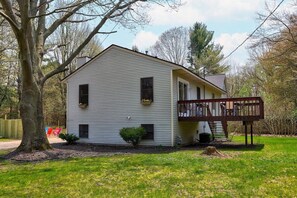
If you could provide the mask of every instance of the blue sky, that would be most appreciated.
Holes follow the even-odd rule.
[[[206,24],[209,30],[215,31],[214,41],[224,46],[223,52],[226,56],[247,37],[261,22],[257,20],[257,13],[267,13],[265,10],[265,0],[183,0],[184,5],[179,8],[178,11],[169,11],[168,7],[164,7],[157,5],[153,5],[148,14],[151,20],[150,24],[133,31],[122,28],[119,26],[115,27],[118,32],[107,37],[103,42],[103,46],[106,47],[112,44],[120,45],[129,48],[136,44],[140,50],[143,51],[154,44],[160,34],[165,31],[173,27],[183,26],[188,27],[192,26],[196,22],[202,22]],[[246,47],[249,43],[248,42],[243,46],[227,60],[227,61],[233,65],[244,65],[248,59],[248,53]],[[289,7],[291,0],[286,0],[277,11],[280,12]],[[279,0],[269,0],[267,5],[272,9],[281,1]],[[101,39],[106,38],[103,35]],[[110,25],[110,29],[114,26]]]

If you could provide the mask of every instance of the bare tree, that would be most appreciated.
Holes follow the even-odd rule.
[[[13,31],[18,44],[20,65],[21,65],[22,87],[22,92],[20,106],[20,110],[23,126],[23,133],[22,142],[16,151],[30,151],[34,149],[42,150],[43,149],[49,149],[50,145],[44,131],[43,98],[43,88],[46,81],[53,76],[64,71],[66,67],[83,49],[92,39],[96,34],[109,34],[113,32],[105,32],[101,31],[102,27],[108,22],[114,22],[120,24],[125,27],[132,28],[139,24],[145,24],[148,17],[144,14],[151,2],[160,4],[164,3],[168,3],[174,6],[178,5],[178,0],[156,0],[152,1],[142,0],[66,0],[59,4],[52,0],[0,0],[0,14],[5,20],[9,22],[10,26]],[[86,23],[93,20],[94,26],[92,30],[65,61],[59,64],[55,69],[45,73],[42,69],[42,65],[46,51],[46,42],[49,38],[62,24],[69,23]],[[80,15],[82,20],[77,21],[70,18],[75,15]],[[51,23],[50,18],[55,19]],[[57,15],[62,12],[62,16]]]
[[[296,90],[297,84],[297,66],[296,62],[297,52],[297,18],[296,11],[297,1],[291,1],[292,5],[292,9],[281,12],[275,12],[276,8],[271,9],[268,4],[266,8],[267,13],[263,14],[259,14],[259,19],[263,24],[265,21],[265,25],[261,26],[254,35],[254,42],[250,49],[251,55],[255,64],[255,68],[258,69],[257,76],[258,85],[261,86],[262,95],[265,101],[265,118],[263,121],[266,130],[274,134],[288,134],[288,128],[291,128],[292,123],[296,123],[297,113],[297,94]],[[294,128],[294,133],[296,132],[296,128]]]
[[[293,57],[287,56],[293,54],[297,52],[297,16],[296,12],[285,11],[281,13],[274,13],[267,3],[266,5],[266,10],[271,16],[267,18],[266,14],[258,14],[258,20],[265,21],[267,25],[263,26],[257,31],[253,37],[254,38],[254,42],[250,47],[251,56],[256,60],[260,57],[264,58],[265,55],[269,59],[284,59],[288,60],[290,58],[296,59]],[[296,9],[297,1],[292,1],[292,7]],[[292,65],[297,69],[297,64]],[[269,53],[269,57],[265,54]]]
[[[13,34],[10,30],[9,25],[1,16],[0,18],[0,116],[8,115],[8,118],[18,118],[18,106],[19,98],[17,97],[19,89],[18,82],[18,66],[17,53],[18,55],[17,44]]]
[[[47,54],[48,58],[47,65],[43,66],[44,69],[50,70],[55,69],[56,63],[62,63],[67,60],[72,53],[91,31],[90,25],[85,23],[64,23],[57,29],[49,39],[47,46],[48,46],[49,50]],[[72,73],[77,67],[76,58],[71,63],[67,65],[68,71],[59,74],[50,79],[45,83],[44,92],[44,112],[46,116],[45,121],[47,125],[62,125],[66,126],[66,85],[58,79],[64,78],[68,74]],[[101,43],[98,36],[95,36],[84,48],[79,54],[78,56],[82,56],[93,57],[102,51]],[[70,20],[75,21],[83,20],[82,16],[72,16]],[[62,18],[62,13],[59,13],[59,18]]]
[[[66,61],[71,55],[78,46],[79,44],[83,42],[90,33],[92,31],[90,25],[86,23],[62,23],[57,29],[49,38],[48,44],[49,52],[48,54],[50,61],[55,62],[62,63]],[[98,35],[95,35],[91,41],[84,47],[78,55],[79,56],[85,56],[92,57],[96,55],[103,50]],[[76,58],[71,63],[66,66],[69,69],[66,74],[72,73],[76,68]],[[75,15],[69,18],[72,21],[79,21],[83,20],[83,17]],[[61,18],[63,14],[59,13],[59,18]]]
[[[153,56],[157,56],[159,58],[173,62],[177,64],[184,65],[188,62],[186,60],[188,52],[189,36],[189,32],[188,28],[182,27],[176,27],[171,29],[170,29],[161,34],[161,35],[156,43],[150,48],[150,52]]]
[[[250,47],[253,58],[261,68],[263,73],[265,76],[265,80],[263,83],[267,94],[274,98],[279,102],[285,98],[294,103],[295,110],[297,106],[297,96],[296,92],[297,80],[297,66],[296,62],[297,52],[297,14],[293,12],[287,11],[280,13],[274,13],[267,4],[267,11],[272,15],[268,18],[263,14],[259,14],[259,19],[262,21],[266,20],[267,25],[260,28],[254,37],[254,44]],[[297,2],[293,1],[293,7],[297,7]]]

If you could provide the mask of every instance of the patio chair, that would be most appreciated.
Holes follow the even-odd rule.
[[[221,104],[221,108],[224,116],[237,116],[238,114],[238,108],[237,104],[235,104],[232,100],[231,102],[223,103]]]
[[[53,134],[56,136],[57,136],[61,133],[62,129],[63,128],[55,128],[57,129],[53,130]]]

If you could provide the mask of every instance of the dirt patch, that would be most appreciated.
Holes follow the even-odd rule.
[[[44,151],[34,151],[30,153],[20,152],[17,153],[15,152],[10,153],[3,157],[5,159],[14,161],[25,162],[29,162],[60,159],[75,158],[89,157],[102,156],[108,156],[120,154],[146,153],[164,153],[173,152],[177,150],[177,149],[169,147],[140,147],[136,149],[132,147],[126,146],[107,146],[88,144],[83,144],[67,145],[64,143],[57,143],[53,144],[52,143],[53,149],[48,150]]]

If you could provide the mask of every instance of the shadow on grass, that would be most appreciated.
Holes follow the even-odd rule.
[[[91,144],[80,143],[73,145],[68,145],[64,143],[56,143],[52,144],[53,148],[61,149],[78,151],[83,152],[91,152],[114,153],[119,154],[123,153],[126,154],[130,153],[147,154],[153,154],[170,153],[179,151],[194,150],[202,150],[208,146],[214,146],[219,149],[227,150],[242,151],[260,151],[264,148],[264,144],[245,145],[236,143],[234,144],[230,143],[226,144],[222,143],[222,144],[218,143],[214,144],[196,144],[188,146],[177,147],[155,146],[139,146],[138,148],[134,148],[131,146],[118,146]]]
[[[110,153],[114,153],[118,154],[123,153],[138,153],[149,154],[168,153],[178,151],[181,149],[175,147],[155,146],[140,146],[136,148],[135,148],[131,146],[111,145],[93,144],[83,143],[79,143],[71,145],[69,145],[65,143],[55,143],[51,144],[53,148],[66,150],[70,150],[82,152],[89,152]]]
[[[6,160],[5,156],[13,151],[15,149],[7,149],[3,150],[0,150],[0,162],[2,162]]]

